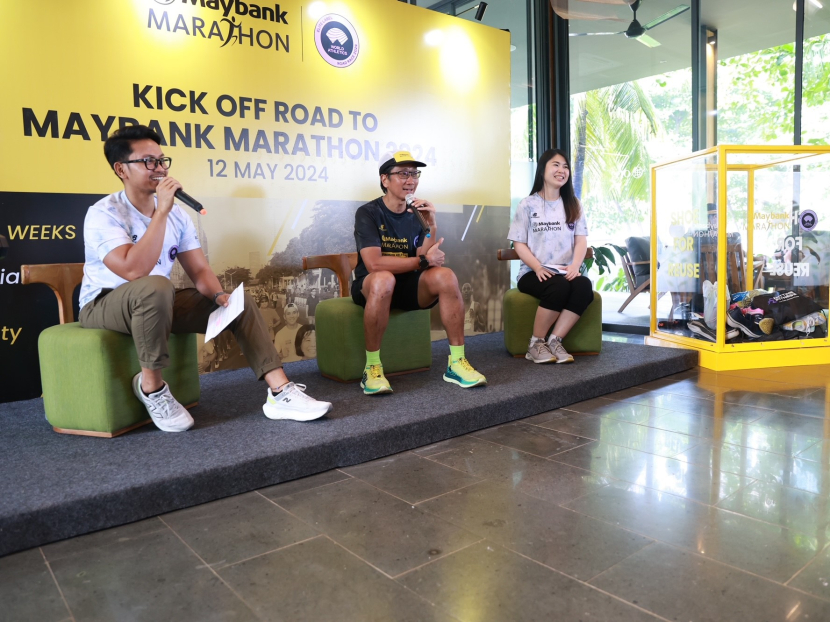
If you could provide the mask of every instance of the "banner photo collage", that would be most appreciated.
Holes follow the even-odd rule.
[[[465,327],[469,334],[502,330],[501,297],[509,285],[509,267],[497,261],[495,250],[505,244],[510,202],[509,33],[391,0],[244,2],[234,0],[67,0],[57,3],[40,0],[3,7],[6,34],[0,44],[5,59],[26,59],[2,65],[4,96],[0,101],[0,233],[8,245],[0,266],[0,402],[40,396],[36,338],[43,329],[58,322],[57,301],[48,286],[20,284],[21,265],[83,262],[83,221],[89,205],[123,187],[104,159],[102,143],[114,130],[129,124],[148,124],[163,137],[162,151],[174,161],[169,173],[206,206],[207,216],[191,212],[206,256],[227,290],[242,283],[256,298],[285,362],[315,357],[314,314],[320,300],[339,295],[335,276],[327,270],[302,271],[302,256],[354,251],[354,210],[379,195],[377,164],[384,152],[405,149],[426,163],[417,195],[436,203],[448,265],[458,273],[467,312]],[[247,365],[231,335],[199,344],[202,372]],[[178,262],[171,277],[176,288],[190,285]],[[434,338],[443,337],[436,315]]]

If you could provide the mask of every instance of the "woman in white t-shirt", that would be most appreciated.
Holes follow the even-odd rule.
[[[540,156],[531,195],[521,201],[513,218],[508,235],[521,261],[518,283],[518,290],[540,299],[526,358],[535,363],[569,363],[575,359],[562,347],[562,341],[594,298],[591,281],[579,273],[587,248],[587,224],[579,201],[574,194],[568,159],[563,151],[555,149],[547,151]]]

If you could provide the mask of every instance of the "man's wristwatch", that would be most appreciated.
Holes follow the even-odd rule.
[[[421,270],[425,270],[429,268],[430,267],[429,262],[425,255],[426,254],[420,254],[419,257],[419,269]]]
[[[222,295],[224,295],[227,293],[223,291],[221,291],[216,293],[213,296],[213,303],[216,304],[217,298]]]

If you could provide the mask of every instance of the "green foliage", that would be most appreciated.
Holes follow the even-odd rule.
[[[791,143],[794,129],[795,89],[795,44],[787,44],[719,61],[719,83],[728,84],[728,89],[719,88],[718,133],[719,142],[742,144],[778,142]],[[804,67],[802,103],[806,118],[809,110],[821,108],[829,101],[828,86],[830,82],[830,35],[820,35],[804,41]],[[823,124],[818,128],[815,123],[804,125],[805,144],[828,144],[827,125]]]
[[[622,292],[627,290],[628,286],[623,269],[619,268],[615,277],[611,278],[611,275],[601,277],[596,281],[595,286],[596,290],[601,291]]]
[[[608,262],[616,265],[616,260],[614,255],[608,247],[602,245],[592,246],[594,258],[585,258],[583,264],[582,273],[590,270],[595,266],[600,276],[607,272],[610,274],[612,270]],[[608,244],[622,256],[626,253],[626,249],[622,247],[612,244]]]

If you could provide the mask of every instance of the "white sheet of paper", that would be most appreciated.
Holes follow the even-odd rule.
[[[205,335],[205,342],[215,337],[231,323],[244,309],[244,291],[242,282],[230,295],[227,307],[221,306],[210,314],[207,329]]]

